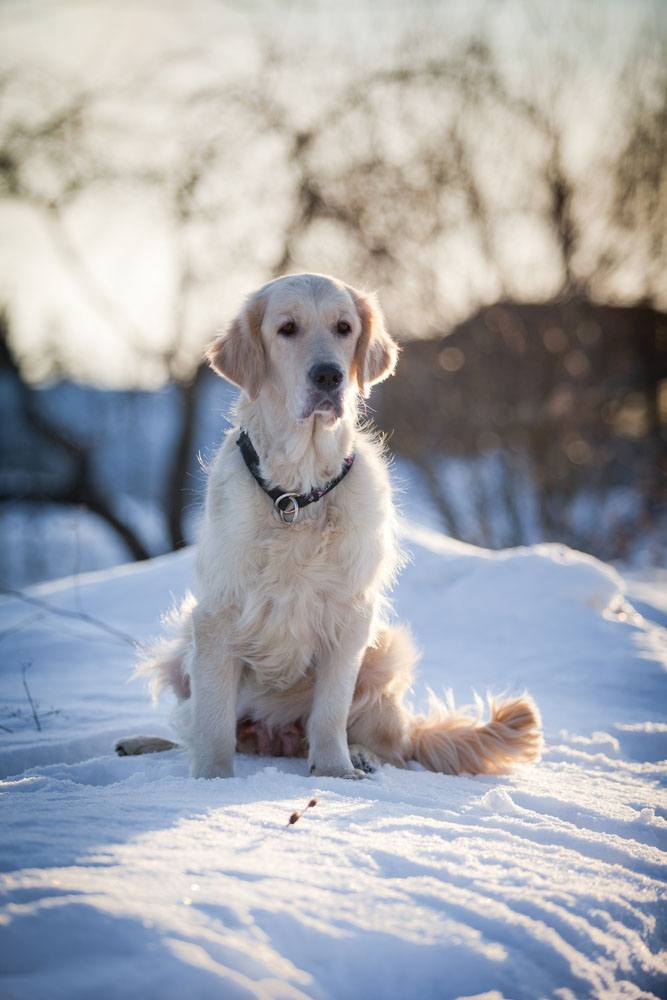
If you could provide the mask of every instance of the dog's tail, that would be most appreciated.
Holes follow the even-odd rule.
[[[489,698],[490,720],[484,724],[481,720],[483,706],[480,699],[477,700],[477,716],[472,716],[455,709],[451,699],[446,704],[429,691],[429,715],[413,716],[411,729],[412,757],[431,771],[452,774],[503,774],[517,764],[535,762],[540,756],[543,743],[540,714],[531,697],[525,693],[519,697],[500,701]]]
[[[451,694],[443,701],[429,691],[429,712],[425,715],[414,715],[406,701],[418,655],[409,632],[404,627],[391,625],[381,629],[373,646],[368,648],[362,664],[350,713],[348,735],[350,743],[357,743],[373,751],[381,760],[401,766],[413,758],[430,770],[448,774],[504,774],[517,764],[532,762],[539,758],[542,747],[541,719],[537,707],[527,694],[507,700],[489,699],[490,720],[482,723],[483,703],[477,698],[476,712],[456,710]]]
[[[163,689],[170,688],[179,700],[183,701],[190,697],[190,680],[188,668],[188,660],[192,649],[191,632],[191,615],[196,602],[192,594],[188,593],[180,605],[172,610],[165,618],[165,625],[172,634],[144,647],[140,661],[133,675],[137,678],[143,677],[149,679],[149,686],[153,700],[157,702]]]

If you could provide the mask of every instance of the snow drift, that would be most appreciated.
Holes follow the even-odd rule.
[[[633,583],[591,558],[555,545],[493,553],[456,543],[432,532],[406,525],[406,541],[414,556],[395,593],[398,616],[409,623],[424,653],[413,706],[425,710],[428,687],[468,702],[473,693],[531,691],[542,712],[547,742],[543,762],[508,777],[460,778],[387,766],[363,783],[308,778],[303,760],[240,757],[234,780],[191,781],[181,753],[119,759],[110,752],[115,739],[141,730],[169,736],[167,703],[155,714],[141,685],[127,683],[135,661],[134,643],[154,636],[160,616],[190,583],[190,552],[33,588],[0,606],[0,790],[3,800],[0,850],[4,895],[0,917],[0,993],[16,998],[215,997],[516,997],[660,996],[667,968],[661,948],[667,818],[665,677],[667,638],[664,595],[648,582]],[[314,796],[319,800],[292,826],[287,819]]]

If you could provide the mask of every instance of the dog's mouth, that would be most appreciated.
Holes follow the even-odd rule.
[[[318,416],[322,417],[325,423],[333,423],[338,419],[342,418],[344,410],[343,403],[343,394],[339,391],[328,393],[315,393],[309,399],[301,415],[301,419],[307,419],[311,416]]]

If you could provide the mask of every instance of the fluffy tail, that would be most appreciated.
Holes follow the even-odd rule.
[[[497,702],[489,697],[490,721],[481,724],[482,704],[478,699],[476,719],[456,710],[452,704],[444,704],[430,692],[429,716],[415,716],[412,720],[411,736],[413,757],[425,767],[433,771],[450,774],[499,774],[508,772],[516,764],[533,762],[539,759],[543,743],[540,714],[533,700],[526,694],[516,698]]]
[[[188,661],[191,651],[191,615],[196,602],[192,594],[188,593],[180,605],[172,610],[164,619],[164,623],[171,633],[171,637],[161,638],[143,649],[141,659],[133,676],[149,678],[149,686],[153,700],[157,701],[165,688],[171,688],[178,699],[182,701],[190,697],[190,679],[188,669]]]

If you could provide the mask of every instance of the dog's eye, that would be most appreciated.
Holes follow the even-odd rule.
[[[294,320],[289,320],[284,323],[279,327],[277,332],[282,336],[287,337],[291,337],[297,333],[297,325]]]
[[[344,320],[340,320],[337,324],[336,329],[337,333],[342,336],[348,335],[351,331],[351,327],[350,323]]]

